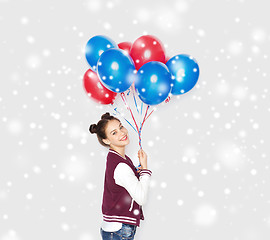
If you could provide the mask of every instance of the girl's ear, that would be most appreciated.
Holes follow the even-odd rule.
[[[110,145],[110,141],[107,139],[102,139],[102,140],[106,145]]]

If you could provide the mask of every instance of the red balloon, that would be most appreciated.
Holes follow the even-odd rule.
[[[96,72],[95,72],[90,69],[85,72],[83,79],[84,87],[87,93],[92,99],[101,104],[109,104],[113,103],[114,100],[117,94],[118,93],[113,92],[105,87],[106,86],[103,86]]]
[[[127,52],[129,55],[130,53],[130,52],[132,44],[131,42],[122,42],[118,44],[118,47],[123,50]]]
[[[165,50],[163,45],[159,39],[153,36],[149,35],[146,35],[139,37],[132,45],[130,52],[130,56],[131,56],[135,64],[135,66],[137,70],[143,65],[148,62],[153,61],[158,61],[164,63],[165,63]]]

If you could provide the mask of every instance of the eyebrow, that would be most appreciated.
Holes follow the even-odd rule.
[[[111,131],[110,134],[114,131],[117,129],[115,129]],[[122,125],[120,121],[119,127]]]

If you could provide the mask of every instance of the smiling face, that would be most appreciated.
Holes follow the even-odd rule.
[[[110,145],[111,148],[115,149],[124,147],[130,143],[127,129],[117,120],[110,120],[107,124],[105,131],[107,138],[102,140],[104,143]]]

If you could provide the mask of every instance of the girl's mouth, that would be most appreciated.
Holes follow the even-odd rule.
[[[120,141],[126,141],[128,138],[126,134]]]

